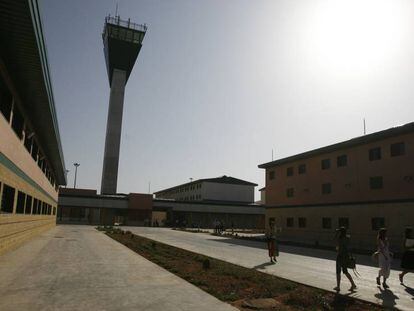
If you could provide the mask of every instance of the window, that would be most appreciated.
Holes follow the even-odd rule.
[[[32,143],[33,138],[32,134],[29,133],[29,131],[26,131],[26,135],[25,137],[24,144],[26,148],[26,150],[30,153],[31,153]]]
[[[14,107],[13,112],[12,127],[17,136],[21,139],[23,138],[24,119],[20,111],[15,104]]]
[[[380,160],[381,158],[381,148],[379,147],[375,148],[373,148],[369,150],[369,161],[371,161]]]
[[[321,166],[322,170],[325,170],[330,168],[330,159],[323,159],[321,162]]]
[[[382,189],[383,187],[383,180],[382,176],[377,176],[375,177],[370,177],[370,189],[374,190],[375,189]]]
[[[299,228],[305,228],[306,226],[306,218],[302,217],[299,217],[298,220],[298,224]]]
[[[306,172],[306,164],[302,164],[298,166],[298,174],[305,174]]]
[[[16,213],[21,214],[25,213],[24,212],[25,206],[25,197],[26,197],[24,193],[20,191],[19,190],[17,198]]]
[[[273,171],[269,171],[269,180],[273,180],[275,177],[275,171],[271,170]]]
[[[339,218],[338,219],[338,226],[340,227],[344,227],[348,229],[349,229],[349,218],[345,217],[341,217]]]
[[[5,184],[3,186],[3,191],[1,201],[1,212],[8,213],[13,213],[14,199],[15,193],[15,189]]]
[[[37,206],[38,202],[37,204],[38,200],[35,198],[33,199],[32,214],[36,214],[37,212]]]
[[[293,197],[294,195],[294,188],[288,188],[286,191],[287,198],[288,197]]]
[[[38,147],[36,142],[33,138],[32,144],[31,155],[34,160],[37,161],[38,157]]]
[[[404,142],[401,142],[392,144],[391,143],[390,150],[391,157],[404,155],[405,153],[405,146]]]
[[[347,166],[347,155],[342,155],[337,157],[337,167],[343,167]]]
[[[56,207],[53,207],[53,215],[56,215]]]
[[[38,200],[37,203],[37,212],[36,214],[40,215],[42,211],[42,201]]]
[[[294,227],[294,219],[293,217],[290,217],[286,218],[286,227]]]
[[[8,121],[10,121],[11,114],[12,108],[12,103],[13,99],[11,94],[4,82],[0,76],[0,111],[6,119]]]
[[[31,214],[32,202],[32,197],[28,195],[26,196],[25,209],[25,214]]]
[[[373,217],[375,218],[371,218],[372,230],[378,231],[380,229],[384,227],[385,227],[385,219],[382,217]]]
[[[322,220],[322,228],[325,229],[331,229],[332,227],[332,219],[327,217],[323,217]]]
[[[294,171],[293,168],[294,167],[288,167],[287,170],[287,176],[293,176]]]
[[[322,184],[322,194],[330,194],[331,192],[331,183],[326,183]]]

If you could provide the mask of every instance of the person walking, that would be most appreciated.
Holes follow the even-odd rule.
[[[378,262],[380,270],[376,279],[377,285],[381,286],[381,275],[383,278],[383,282],[382,284],[385,289],[389,288],[386,281],[390,274],[391,264],[391,254],[389,250],[389,243],[387,237],[387,228],[382,228],[378,231],[377,242]]]
[[[403,284],[403,280],[405,275],[408,273],[414,273],[414,246],[413,229],[411,228],[406,228],[404,238],[404,251],[401,262],[402,273],[399,274],[399,279],[401,284]]]
[[[344,226],[336,230],[336,234],[335,237],[337,245],[336,272],[337,285],[334,290],[340,292],[341,270],[351,283],[351,288],[348,290],[352,291],[357,288],[352,278],[347,269],[347,264],[350,257],[348,249],[349,239],[347,236],[347,230]]]
[[[273,219],[269,219],[269,226],[266,235],[267,240],[268,252],[270,258],[270,262],[272,263],[276,263],[277,261],[276,256],[279,254],[276,255],[276,247],[277,249],[276,240],[276,229],[275,222]]]

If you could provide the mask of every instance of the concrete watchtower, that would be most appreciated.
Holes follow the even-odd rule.
[[[104,51],[109,81],[110,87],[110,94],[106,135],[104,157],[101,185],[101,194],[115,194],[117,191],[117,184],[120,144],[122,124],[123,106],[125,86],[141,48],[143,39],[147,30],[147,26],[121,20],[119,16],[114,17],[108,16],[105,19],[105,23],[102,36],[104,45]]]

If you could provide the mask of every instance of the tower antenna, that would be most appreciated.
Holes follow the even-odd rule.
[[[364,117],[363,119],[363,123],[364,131],[364,135],[366,135],[366,122]]]
[[[118,15],[118,1],[116,4],[116,8],[115,17],[119,16]]]

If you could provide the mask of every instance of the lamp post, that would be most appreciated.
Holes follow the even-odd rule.
[[[65,173],[66,181],[65,189],[67,186],[67,182],[68,174],[70,171],[71,170],[65,169]]]
[[[73,165],[75,166],[75,170],[74,185],[74,190],[76,187],[77,172],[77,168],[81,165],[78,163],[74,163]]]

